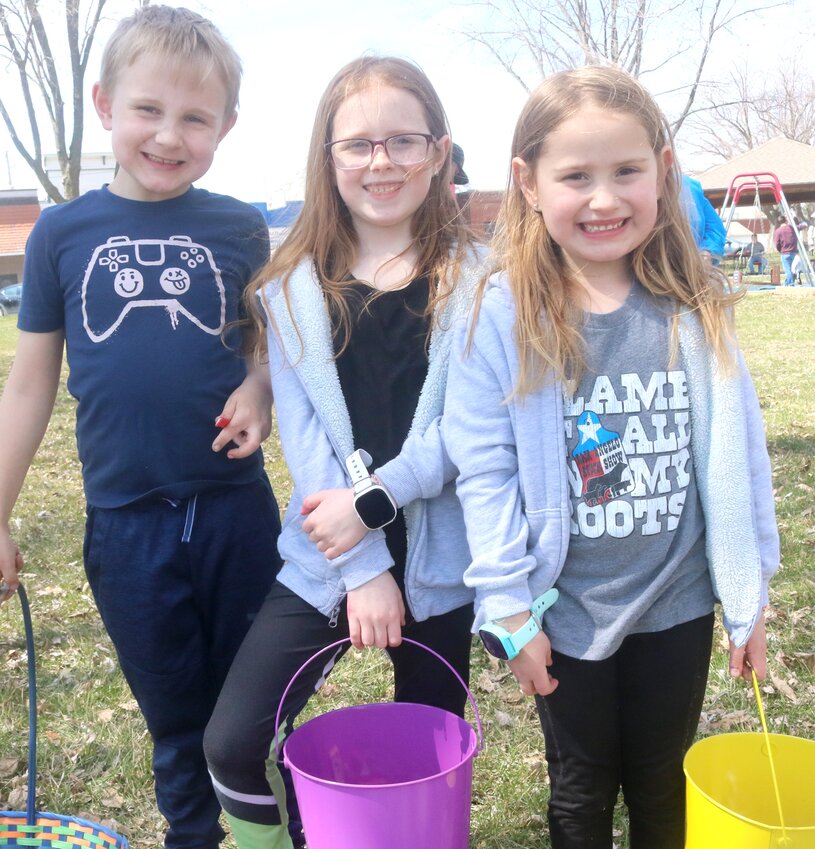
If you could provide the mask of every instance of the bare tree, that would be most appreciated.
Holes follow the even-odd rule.
[[[683,0],[481,0],[473,4],[483,8],[492,24],[486,29],[465,32],[468,38],[484,47],[526,90],[552,72],[587,64],[610,62],[624,68],[636,77],[660,70],[673,62],[681,74],[684,103],[671,127],[676,133],[691,112],[700,87],[713,42],[720,33],[728,29],[739,19],[756,11],[788,4],[789,0],[755,0],[748,6],[745,0],[697,0],[693,5]]]
[[[61,74],[60,63],[64,50],[57,36],[61,29],[44,15],[47,4],[38,0],[1,0],[0,5],[0,26],[3,38],[0,42],[0,55],[16,73],[18,84],[13,97],[22,99],[24,110],[16,109],[10,92],[4,90],[0,95],[0,112],[14,146],[33,171],[50,198],[57,203],[78,195],[84,123],[84,81],[94,37],[107,0],[61,0],[64,7],[64,34],[71,74]],[[47,115],[48,131],[47,136],[56,154],[62,174],[63,192],[49,178],[43,163],[44,122]]]
[[[744,70],[733,71],[728,80],[716,87],[706,96],[700,114],[704,114],[704,120],[692,115],[689,124],[694,130],[692,137],[687,140],[688,147],[713,159],[724,161],[766,142],[775,137],[781,136],[807,144],[815,144],[815,77],[810,70],[800,67],[793,59],[768,76],[748,73]]]

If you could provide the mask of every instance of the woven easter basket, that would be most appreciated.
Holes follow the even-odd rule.
[[[24,588],[20,585],[17,592],[22,610],[26,638],[29,700],[28,785],[26,812],[0,811],[0,847],[14,846],[47,847],[54,849],[74,849],[79,846],[88,849],[128,849],[128,842],[124,837],[99,824],[80,818],[53,813],[36,811],[36,755],[37,723],[36,670],[32,624],[28,602]]]

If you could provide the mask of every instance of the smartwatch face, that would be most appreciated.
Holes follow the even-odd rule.
[[[378,529],[393,521],[396,516],[396,510],[393,503],[387,493],[380,487],[372,487],[356,497],[354,504],[357,514],[365,526],[370,529]]]
[[[488,630],[484,629],[479,629],[479,635],[486,650],[493,656],[500,659],[506,660],[508,655],[503,643],[495,634]]]

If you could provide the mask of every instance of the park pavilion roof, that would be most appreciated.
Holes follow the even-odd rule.
[[[714,206],[720,206],[734,176],[745,174],[774,173],[778,178],[788,203],[815,202],[815,147],[783,137],[777,137],[696,176],[703,186],[705,194]]]

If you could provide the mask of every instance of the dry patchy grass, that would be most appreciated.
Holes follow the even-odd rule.
[[[39,712],[40,720],[39,807],[108,822],[126,834],[135,849],[154,849],[161,841],[164,826],[153,804],[148,741],[140,715],[118,671],[114,652],[96,614],[81,564],[83,500],[73,437],[73,401],[61,390],[51,425],[13,517],[14,531],[27,560],[26,580],[32,602],[39,659]],[[741,340],[761,398],[775,472],[777,509],[782,534],[783,568],[771,587],[772,608],[768,620],[772,671],[762,691],[772,729],[815,738],[815,498],[815,297],[753,294],[738,309]],[[547,782],[541,735],[531,700],[521,697],[507,668],[490,659],[478,645],[473,655],[472,685],[484,722],[488,749],[475,762],[472,849],[543,849],[549,845],[545,825]],[[0,661],[4,683],[0,695],[0,809],[21,808],[24,802],[26,702],[25,653],[15,601],[0,611]],[[717,645],[699,734],[759,728],[752,692],[727,678],[724,635]],[[313,704],[313,711],[388,696],[389,669],[378,652],[349,655]],[[267,447],[267,466],[282,504],[289,495],[288,479],[273,438]],[[12,318],[0,318],[0,374],[7,374],[16,335]],[[618,845],[626,845],[625,831],[620,818]]]

